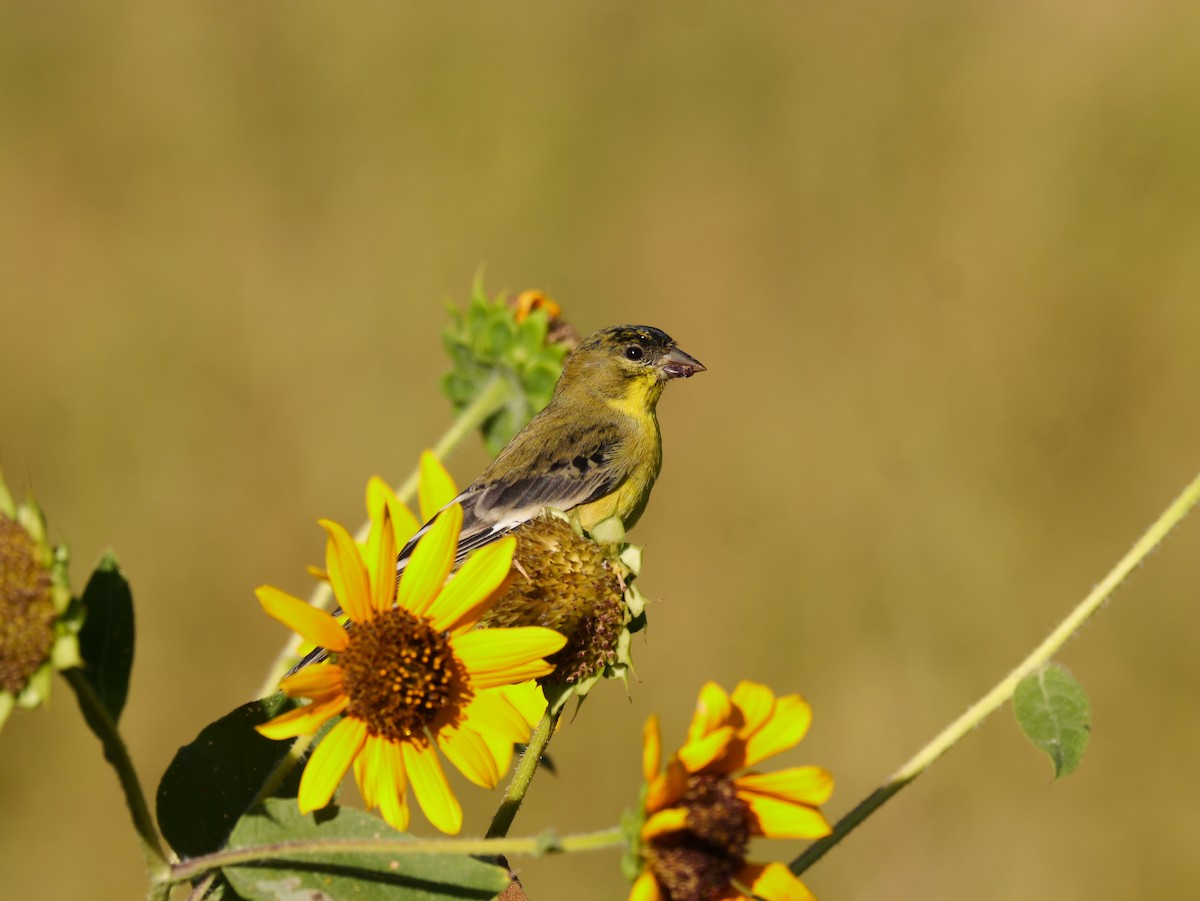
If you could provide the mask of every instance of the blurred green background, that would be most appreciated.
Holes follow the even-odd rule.
[[[302,592],[323,548],[318,516],[358,524],[369,475],[399,480],[450,420],[437,390],[446,299],[464,300],[481,265],[489,291],[545,288],[583,332],[614,323],[653,323],[710,367],[663,398],[666,469],[634,538],[647,547],[643,589],[656,600],[628,700],[618,685],[598,691],[552,747],[560,775],[539,777],[514,831],[606,827],[637,797],[641,722],[655,710],[678,741],[702,681],[754,678],[808,696],[817,710],[810,738],[783,763],[822,762],[838,777],[830,815],[842,814],[1015,663],[1115,561],[1196,469],[1200,454],[1200,6],[1180,3],[916,3],[816,3],[365,4],[349,11],[313,2],[0,4],[0,463],[14,489],[33,485],[58,538],[72,545],[77,588],[104,547],[114,547],[135,587],[140,639],[124,726],[149,792],[174,752],[206,723],[251,697],[286,632],[259,611],[251,590],[264,582]],[[1200,523],[1189,522],[1060,658],[1088,686],[1094,706],[1093,745],[1076,775],[1058,784],[1004,709],[806,877],[820,898],[978,899],[1175,897],[1197,889]],[[143,866],[115,782],[61,682],[50,710],[15,714],[0,736],[0,866],[6,898],[140,898]],[[612,853],[519,863],[532,899],[616,899],[628,891]],[[467,788],[469,834],[482,833],[495,798]],[[464,483],[486,462],[477,440],[449,462]],[[801,846],[778,842],[758,854],[791,858]]]

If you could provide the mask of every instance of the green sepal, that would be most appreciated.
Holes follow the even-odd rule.
[[[310,815],[301,815],[294,800],[270,799],[241,818],[230,835],[229,849],[273,846],[285,842],[331,841],[328,851],[306,854],[302,860],[283,861],[264,848],[263,858],[272,862],[227,867],[222,871],[239,895],[250,901],[275,901],[282,898],[330,898],[366,901],[456,901],[493,899],[511,881],[505,868],[466,855],[339,852],[334,845],[341,839],[405,839],[379,818],[356,810],[331,806]]]
[[[639,802],[636,809],[624,809],[620,819],[620,829],[626,840],[626,844],[623,850],[620,864],[623,875],[632,882],[637,879],[643,868],[641,849],[641,832],[645,821],[644,804],[648,786],[643,784],[639,794]]]
[[[457,414],[462,412],[498,378],[509,382],[513,388],[511,400],[482,423],[481,430],[488,452],[494,456],[539,411],[549,403],[568,348],[560,343],[547,343],[549,319],[545,309],[534,309],[520,323],[503,294],[489,300],[480,282],[476,280],[466,311],[450,306],[451,322],[443,334],[444,346],[453,369],[442,377],[441,386]]]

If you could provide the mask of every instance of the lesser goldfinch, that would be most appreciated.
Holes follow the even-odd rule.
[[[663,446],[655,409],[667,381],[705,371],[705,366],[684,351],[665,332],[649,326],[619,326],[602,329],[586,338],[567,358],[550,402],[509,442],[482,474],[451,502],[463,505],[463,522],[457,560],[537,516],[547,507],[565,512],[576,511],[585,530],[616,514],[627,528],[631,528],[642,513],[661,467]],[[397,568],[402,570],[417,541],[429,527],[428,523],[400,551]]]
[[[463,506],[463,521],[456,560],[460,562],[471,551],[492,542],[550,508],[565,512],[576,511],[585,530],[616,514],[628,529],[639,519],[662,465],[662,444],[655,408],[668,380],[690,377],[706,368],[659,329],[646,326],[617,326],[599,330],[582,341],[566,359],[551,400],[503,449],[483,473],[452,501]],[[402,572],[419,538],[430,528],[431,519],[407,543],[398,554],[397,569]],[[295,669],[325,657],[324,649],[317,649],[302,660]]]

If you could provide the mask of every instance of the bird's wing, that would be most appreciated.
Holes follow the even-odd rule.
[[[565,511],[599,499],[618,489],[629,476],[629,466],[621,465],[624,436],[614,424],[606,424],[566,434],[567,440],[551,454],[547,448],[515,448],[518,453],[500,457],[481,477],[452,501],[463,505],[463,522],[456,558],[459,563],[468,553],[494,541],[540,513],[546,506]],[[398,569],[403,569],[417,542],[432,523],[428,523],[407,542],[398,555]]]

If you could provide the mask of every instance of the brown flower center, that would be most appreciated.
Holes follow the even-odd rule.
[[[688,787],[679,805],[687,809],[687,828],[651,839],[647,852],[650,866],[668,901],[710,901],[727,895],[732,880],[742,868],[749,841],[748,806],[738,797],[730,780],[718,775],[701,774],[689,777]]]
[[[0,514],[0,691],[17,694],[24,688],[29,679],[48,658],[54,641],[54,626],[55,614],[50,573],[40,561],[37,546],[26,530],[16,521]]]
[[[365,623],[356,623],[349,646],[337,658],[344,671],[345,690],[350,699],[346,714],[366,722],[369,734],[398,742],[424,738],[428,733],[454,721],[471,696],[464,668],[453,652],[447,636],[434,630],[427,620],[401,608],[393,608]]]

